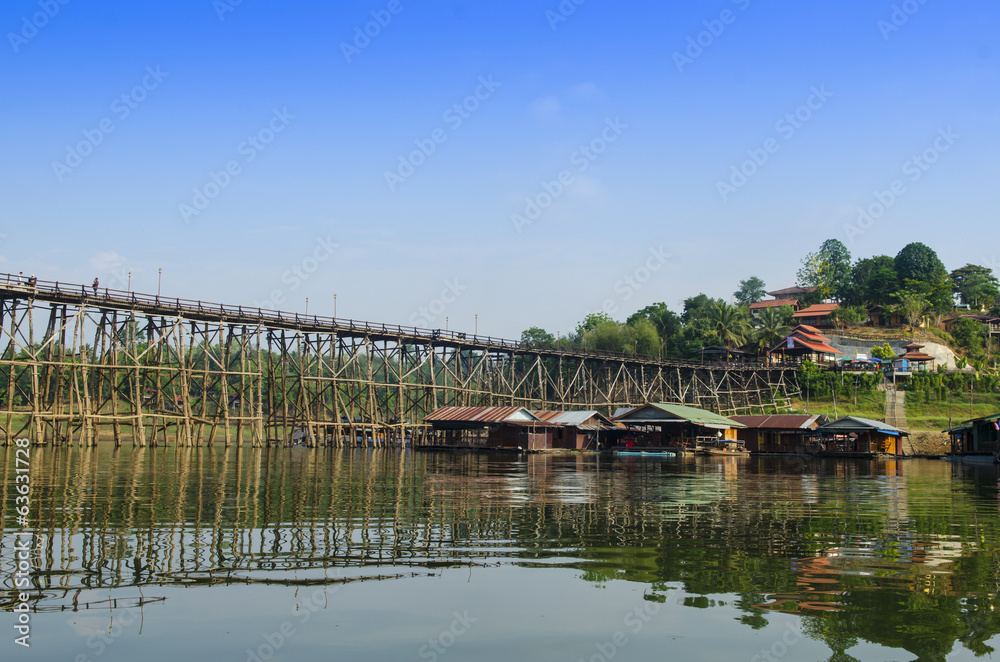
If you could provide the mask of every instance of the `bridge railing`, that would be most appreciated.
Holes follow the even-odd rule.
[[[755,367],[722,362],[711,362],[670,359],[659,361],[653,357],[646,357],[617,352],[574,347],[570,349],[539,347],[524,344],[519,341],[450,330],[413,327],[322,316],[286,312],[255,307],[235,306],[204,301],[126,291],[107,287],[41,280],[0,272],[0,282],[7,291],[22,292],[32,298],[40,293],[64,297],[79,297],[81,302],[105,303],[129,308],[150,309],[146,312],[206,315],[222,318],[238,318],[264,324],[310,326],[366,334],[379,333],[390,335],[436,340],[446,340],[483,346],[490,349],[529,350],[575,357],[610,358],[695,367]],[[784,368],[777,365],[769,367]]]

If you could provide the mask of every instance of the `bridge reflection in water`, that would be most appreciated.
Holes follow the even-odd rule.
[[[724,414],[772,412],[787,404],[788,395],[798,390],[794,366],[711,364],[633,356],[571,348],[554,349],[527,347],[516,341],[437,329],[423,329],[249,308],[44,281],[28,286],[9,274],[0,274],[0,427],[4,443],[23,436],[37,441],[93,446],[103,436],[140,446],[164,444],[189,445],[251,441],[254,446],[290,441],[296,431],[313,445],[380,445],[407,440],[418,443],[426,437],[425,415],[443,406],[524,406],[530,409],[596,409],[610,414],[618,407],[654,402],[685,402]]]
[[[440,574],[446,568],[512,566],[543,575],[556,569],[573,569],[583,581],[601,585],[615,581],[636,582],[653,601],[683,594],[680,604],[711,609],[732,602],[742,627],[761,628],[775,611],[798,615],[806,633],[841,653],[861,640],[909,650],[925,659],[942,659],[958,643],[980,654],[1000,628],[997,599],[1000,526],[996,511],[996,469],[927,461],[815,460],[793,476],[777,458],[682,458],[666,459],[409,453],[393,449],[220,448],[116,449],[104,443],[97,448],[47,447],[32,449],[32,519],[43,541],[35,556],[33,605],[38,611],[108,608],[109,590],[125,596],[118,608],[165,597],[170,586],[215,587],[249,584],[326,586]],[[12,529],[15,495],[13,449],[9,449],[3,486],[4,531]]]

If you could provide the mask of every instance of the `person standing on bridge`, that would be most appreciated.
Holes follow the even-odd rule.
[[[19,272],[18,276],[17,277],[17,284],[19,285],[23,284],[22,283],[23,272]]]
[[[97,292],[99,285],[99,281],[98,277],[95,277],[92,284],[93,291],[96,296]]]
[[[32,287],[36,287],[37,279],[36,277],[33,273],[29,278],[27,282],[28,286]]]

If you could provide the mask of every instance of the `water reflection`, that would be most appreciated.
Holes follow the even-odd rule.
[[[1000,632],[997,601],[1000,535],[996,469],[929,461],[812,461],[772,458],[621,458],[587,456],[447,454],[384,450],[205,448],[102,448],[36,448],[32,450],[32,516],[40,535],[34,561],[34,607],[40,611],[140,607],[162,598],[156,589],[173,585],[329,585],[436,575],[446,568],[506,565],[540,572],[567,567],[596,587],[618,580],[639,583],[647,601],[663,602],[671,589],[680,586],[691,609],[736,609],[740,628],[761,629],[776,612],[798,615],[808,636],[825,642],[838,660],[861,640],[910,651],[921,659],[944,659],[957,643],[978,655],[992,651],[987,641]],[[2,489],[4,531],[14,530],[14,463],[9,450]],[[4,609],[12,609],[10,536],[4,536]],[[107,589],[136,588],[120,604],[108,605]]]

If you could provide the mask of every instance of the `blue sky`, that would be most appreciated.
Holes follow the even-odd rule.
[[[801,258],[829,237],[842,239],[855,257],[895,253],[910,240],[926,242],[952,270],[969,262],[995,267],[1000,254],[994,194],[1000,167],[1000,90],[996,46],[1000,6],[983,0],[882,2],[846,0],[786,4],[746,0],[688,3],[377,1],[340,3],[186,0],[148,7],[146,2],[15,1],[2,9],[0,167],[4,188],[0,271],[120,287],[155,292],[160,268],[164,295],[301,311],[331,314],[362,320],[473,330],[511,338],[532,324],[565,334],[588,313],[603,309],[619,319],[656,300],[672,306],[699,292],[730,299],[740,280],[756,274],[772,289],[792,285]]]

